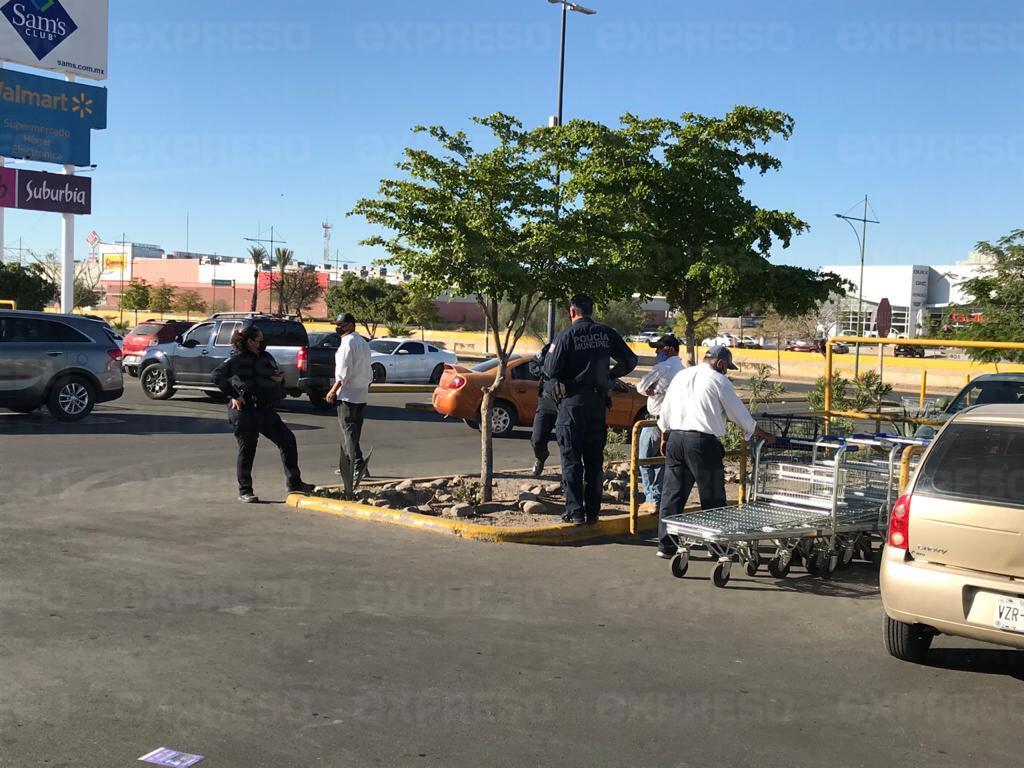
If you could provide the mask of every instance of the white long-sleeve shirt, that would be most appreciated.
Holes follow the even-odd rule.
[[[742,429],[747,440],[752,436],[756,427],[756,422],[736,393],[729,379],[705,363],[684,369],[674,377],[665,396],[659,417],[659,426],[662,431],[695,431],[713,435],[720,438],[726,434],[727,420],[731,420]]]
[[[372,381],[371,352],[368,343],[356,333],[350,333],[342,337],[335,358],[335,379],[342,385],[337,394],[337,400],[353,403],[366,403],[368,398],[368,389]]]
[[[647,404],[647,409],[650,415],[656,418],[660,414],[665,395],[671,382],[678,373],[684,369],[683,362],[677,354],[655,365],[641,380],[637,387],[638,392],[648,395]]]

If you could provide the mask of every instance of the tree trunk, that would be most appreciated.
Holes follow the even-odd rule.
[[[481,490],[481,501],[486,503],[493,500],[493,452],[491,414],[491,408],[494,397],[494,387],[488,387],[483,390],[483,398],[481,406],[480,432],[481,436],[481,470],[480,474]]]
[[[251,297],[250,312],[256,313],[257,309],[258,285],[259,269],[257,268],[254,273],[254,281],[253,292]]]
[[[685,327],[685,338],[688,362],[689,366],[696,366],[696,340],[695,338],[696,324],[692,313],[686,313],[685,318],[686,322]]]

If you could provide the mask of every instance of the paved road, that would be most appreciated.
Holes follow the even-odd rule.
[[[360,768],[372,766],[830,766],[1018,764],[1024,657],[1012,652],[939,638],[932,667],[904,665],[882,655],[876,580],[869,566],[860,564],[828,584],[796,572],[785,582],[736,575],[726,591],[710,587],[708,562],[695,561],[686,580],[674,580],[649,547],[628,543],[565,549],[466,542],[300,512],[273,503],[244,508],[232,499],[233,440],[223,424],[223,407],[190,397],[155,405],[133,394],[79,426],[59,426],[44,416],[0,415],[0,762],[5,768],[128,766],[159,745],[206,755],[209,768]],[[405,397],[379,396],[374,401],[367,433],[379,472],[470,471],[476,463],[476,432],[402,409]],[[297,431],[309,480],[330,478],[337,426],[296,400],[287,417]],[[269,499],[284,497],[274,451],[265,447],[257,465],[258,490]],[[525,466],[529,447],[523,439],[498,441],[498,466]]]

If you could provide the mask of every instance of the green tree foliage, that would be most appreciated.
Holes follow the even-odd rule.
[[[125,290],[120,301],[120,305],[123,309],[132,310],[146,309],[150,308],[151,302],[151,286],[143,279],[133,279]]]
[[[291,249],[283,248],[277,248],[275,251],[275,260],[278,271],[277,280],[276,280],[278,291],[278,314],[285,314],[284,292],[283,288],[287,269],[294,259],[294,254]]]
[[[680,120],[644,119],[626,114],[618,131],[591,123],[573,121],[562,139],[566,165],[571,171],[570,191],[586,201],[585,210],[616,241],[620,264],[629,264],[635,288],[645,295],[664,295],[681,316],[689,357],[693,362],[698,327],[721,307],[774,306],[785,314],[800,314],[844,288],[840,278],[797,267],[771,264],[768,257],[774,246],[788,247],[792,238],[807,229],[807,224],[791,212],[759,207],[744,195],[745,177],[779,169],[782,163],[765,149],[769,143],[791,137],[794,119],[782,112],[739,105],[722,118],[687,113]]]
[[[441,319],[436,306],[435,300],[430,292],[422,290],[413,285],[406,289],[405,298],[401,305],[399,318],[403,323],[415,325],[422,327],[430,327],[438,323]]]
[[[955,308],[964,314],[980,313],[983,319],[981,323],[968,323],[956,329],[955,337],[965,340],[1019,342],[1024,341],[1024,229],[1016,229],[993,243],[985,241],[977,243],[976,250],[992,259],[992,265],[981,274],[964,282],[961,287],[970,298],[969,306]],[[1024,352],[979,349],[969,351],[974,360],[1024,362]]]
[[[31,310],[41,310],[56,298],[58,290],[56,285],[38,270],[15,263],[0,264],[0,299],[14,300],[20,309]]]
[[[248,254],[254,266],[254,281],[250,309],[251,312],[256,312],[257,308],[259,277],[263,265],[269,258],[267,251],[262,245],[254,244],[248,248]]]
[[[536,308],[548,297],[563,297],[575,291],[590,289],[599,301],[608,287],[599,285],[604,274],[597,266],[609,249],[580,208],[563,204],[562,190],[554,182],[563,154],[544,130],[524,131],[520,122],[506,115],[498,114],[473,120],[492,135],[489,149],[477,149],[464,131],[452,132],[440,126],[413,129],[434,139],[435,149],[405,149],[405,159],[397,165],[404,178],[381,181],[378,198],[360,200],[352,211],[388,232],[364,242],[385,249],[388,263],[415,275],[425,291],[474,297],[487,318],[499,363],[493,386],[484,389],[481,419],[481,472],[484,500],[491,498],[493,470],[490,412],[495,391],[504,383],[507,363]],[[509,309],[499,323],[499,309],[504,301]]]
[[[164,313],[172,310],[174,298],[174,288],[161,281],[158,285],[151,287],[150,296],[149,308],[153,311],[159,312],[162,319]]]
[[[98,305],[102,300],[102,295],[99,289],[90,285],[87,281],[76,279],[74,285],[74,302],[75,308],[92,307]]]
[[[629,298],[623,300],[607,302],[602,306],[597,308],[597,316],[600,321],[616,330],[622,337],[638,333],[645,324],[646,316],[641,307],[641,302],[637,299]]]
[[[345,273],[338,285],[333,286],[327,291],[326,298],[330,319],[334,319],[339,313],[351,312],[363,327],[370,338],[375,338],[379,325],[394,321],[401,321],[402,310],[406,295],[404,287],[390,285],[382,278],[364,278],[352,273]]]
[[[192,312],[202,313],[207,311],[207,305],[199,293],[193,290],[186,290],[178,294],[174,299],[173,308],[177,312],[186,314],[186,320],[191,320],[190,316]]]

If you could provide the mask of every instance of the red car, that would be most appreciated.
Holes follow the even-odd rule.
[[[177,337],[184,334],[194,324],[189,322],[174,320],[154,320],[145,321],[132,330],[124,339],[122,351],[122,366],[124,371],[133,377],[138,377],[139,372],[138,365],[147,348],[161,344],[173,342]]]

